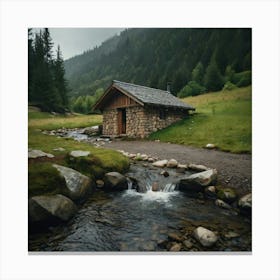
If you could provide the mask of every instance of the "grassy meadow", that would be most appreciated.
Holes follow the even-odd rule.
[[[59,164],[73,168],[90,177],[94,180],[102,177],[105,172],[114,171],[123,172],[128,169],[129,164],[128,159],[116,151],[98,148],[86,143],[81,143],[71,139],[42,134],[42,130],[50,130],[63,127],[68,128],[93,126],[101,123],[103,118],[99,115],[89,115],[65,116],[55,116],[48,113],[38,112],[29,112],[28,133],[28,149],[38,149],[54,155],[54,158],[46,158],[30,159],[28,168],[29,186],[29,195],[51,194],[59,192],[61,179],[56,169],[52,167],[53,163]],[[90,151],[89,156],[75,159],[69,157],[69,152],[75,150],[81,150]],[[64,148],[64,151],[56,151],[55,148]]]
[[[252,99],[251,86],[228,91],[224,91],[209,93],[197,96],[184,98],[183,101],[195,107],[196,109],[195,113],[191,115],[187,118],[175,124],[160,131],[154,133],[148,138],[151,140],[160,139],[161,141],[179,144],[190,145],[198,147],[205,147],[206,144],[211,143],[216,145],[218,149],[235,153],[251,153],[252,149]]]
[[[36,128],[45,130],[49,130],[56,129],[64,127],[65,128],[75,128],[92,126],[102,124],[102,115],[64,115],[53,115],[49,113],[45,112],[29,112],[28,114],[29,128]]]

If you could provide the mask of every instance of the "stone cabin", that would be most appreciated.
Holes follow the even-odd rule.
[[[121,136],[138,137],[143,138],[156,131],[166,127],[184,118],[186,118],[190,110],[195,110],[195,108],[181,101],[170,93],[168,89],[166,91],[114,80],[109,88],[105,92],[95,105],[92,110],[100,110],[103,114],[103,135],[110,136]]]

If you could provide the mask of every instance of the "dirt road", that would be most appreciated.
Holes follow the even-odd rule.
[[[215,150],[210,150],[185,146],[181,145],[147,141],[130,141],[114,140],[114,141],[105,145],[105,147],[117,150],[123,150],[130,153],[142,153],[163,159],[169,159],[173,158],[183,164],[193,163],[206,165],[208,167],[214,168],[218,170],[218,183],[224,186],[233,187],[241,194],[251,191],[252,177],[252,156],[248,154],[235,154],[223,152]]]

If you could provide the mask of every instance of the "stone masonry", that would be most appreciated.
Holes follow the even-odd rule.
[[[114,136],[118,135],[118,113],[117,109],[111,109],[109,110],[105,110],[103,113],[103,130],[102,134],[105,135],[110,136]]]
[[[126,107],[126,135],[130,137],[138,137],[142,138],[146,137],[151,133],[166,127],[186,117],[187,117],[188,113],[179,109],[158,107],[150,107],[135,106],[131,107]],[[118,112],[117,109],[113,109],[109,110],[105,110],[103,113],[103,135],[118,136],[118,129],[117,116]]]

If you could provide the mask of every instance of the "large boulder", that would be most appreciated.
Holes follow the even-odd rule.
[[[128,183],[126,177],[121,174],[117,172],[108,172],[110,173],[106,173],[104,178],[105,188],[108,190],[116,191],[129,189],[128,188]]]
[[[252,205],[252,194],[250,193],[248,194],[247,194],[241,197],[238,202],[238,206],[240,207],[241,211],[247,213],[251,213]]]
[[[209,170],[193,174],[189,176],[183,177],[179,182],[179,190],[183,191],[200,192],[204,190],[204,188],[214,183],[217,179],[217,172],[214,168]]]
[[[67,221],[73,217],[77,210],[77,208],[73,201],[66,197],[60,194],[46,196],[48,195],[35,196],[29,199],[28,204],[29,223],[50,223],[60,221]]]
[[[200,242],[204,247],[210,247],[214,245],[217,242],[218,238],[216,234],[210,230],[207,229],[203,227],[198,227],[194,230],[193,234],[196,240]]]
[[[166,166],[168,162],[168,160],[161,160],[157,161],[151,164],[156,167],[161,167],[161,168]]]
[[[64,194],[73,200],[77,201],[81,201],[85,199],[92,191],[92,182],[90,178],[73,169],[63,166],[55,164],[53,164],[53,168],[54,166],[59,172],[62,177],[64,177],[66,184],[66,190]]]
[[[236,192],[233,189],[229,188],[222,188],[218,190],[217,194],[218,198],[225,201],[230,203],[234,201],[235,199],[236,201],[237,196]]]

